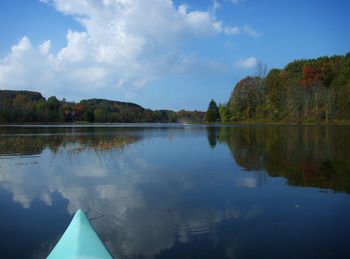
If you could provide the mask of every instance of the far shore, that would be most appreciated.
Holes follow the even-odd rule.
[[[255,120],[257,121],[248,120],[244,121],[231,122],[223,123],[225,122],[207,123],[192,123],[188,122],[162,123],[147,123],[141,122],[137,123],[131,123],[121,122],[117,123],[111,122],[95,123],[83,122],[79,121],[73,122],[36,122],[8,123],[0,123],[0,127],[14,127],[18,126],[22,127],[27,126],[63,126],[67,127],[72,126],[90,126],[94,127],[103,126],[122,126],[153,125],[164,125],[162,126],[171,125],[181,125],[185,126],[198,125],[206,126],[204,125],[213,126],[229,126],[250,125],[254,126],[255,125],[273,125],[288,126],[292,125],[299,126],[319,126],[342,125],[350,125],[350,121],[328,121],[330,122],[322,121],[315,121],[299,122],[277,121]]]
[[[299,122],[281,121],[275,121],[259,120],[251,121],[253,120],[248,120],[246,121],[241,121],[225,123],[220,123],[218,124],[231,125],[350,125],[350,121],[334,120],[336,121],[303,121]]]

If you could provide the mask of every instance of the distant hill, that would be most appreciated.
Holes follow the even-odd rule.
[[[19,96],[31,101],[34,102],[35,102],[46,99],[40,94],[40,93],[32,91],[24,91],[6,90],[0,90],[0,95],[1,101],[7,101],[5,100],[12,101],[17,97],[18,99],[19,97]]]
[[[75,121],[96,122],[102,123],[106,122],[119,123],[144,122],[160,122],[164,123],[173,122],[180,122],[199,123],[203,122],[204,113],[196,111],[183,111],[176,112],[169,110],[154,110],[146,109],[139,105],[132,103],[101,99],[92,99],[82,100],[78,103],[62,101],[53,96],[46,99],[38,92],[24,91],[0,90],[0,123],[14,123],[31,122],[35,123],[46,122],[71,122]]]
[[[93,98],[93,99],[80,100],[82,101],[80,103],[85,105],[92,106],[106,105],[111,106],[120,106],[132,108],[137,108],[144,109],[143,107],[137,104],[132,103],[128,102],[123,102],[110,100]]]

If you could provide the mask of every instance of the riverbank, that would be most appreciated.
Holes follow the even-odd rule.
[[[329,121],[330,122],[322,121],[302,121],[298,122],[284,121],[280,121],[260,120],[243,120],[245,121],[227,122],[207,123],[209,125],[350,125],[350,121],[341,120]]]
[[[212,125],[210,126],[217,125],[229,126],[246,125],[282,125],[280,126],[287,125],[308,125],[312,126],[323,125],[325,126],[330,125],[350,125],[350,121],[339,120],[327,122],[323,121],[304,121],[300,122],[280,121],[258,120],[246,120],[242,121],[232,122],[200,123],[191,123],[187,124],[181,123],[107,123],[92,123],[80,121],[74,122],[41,122],[43,123],[38,122],[32,123],[34,122],[22,123],[0,123],[0,127],[13,126],[64,126],[68,127],[87,126],[93,127],[106,126],[110,125],[111,126],[116,125],[120,126],[125,125],[125,126],[140,125],[182,125],[186,126],[197,125]]]

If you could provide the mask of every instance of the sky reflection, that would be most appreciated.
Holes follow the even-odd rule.
[[[288,186],[285,178],[271,178],[265,168],[252,171],[240,166],[240,160],[232,159],[232,153],[239,152],[241,160],[247,146],[240,148],[234,145],[225,135],[239,137],[246,136],[246,131],[241,132],[236,129],[220,129],[214,134],[203,127],[189,132],[170,129],[128,132],[128,136],[134,140],[122,145],[109,146],[103,151],[90,143],[101,143],[103,137],[93,134],[83,141],[80,135],[62,141],[55,146],[48,136],[40,141],[41,151],[36,151],[34,155],[13,156],[1,156],[0,187],[11,194],[13,202],[21,205],[23,209],[34,210],[38,201],[48,208],[54,208],[57,196],[66,201],[66,212],[68,216],[61,219],[64,223],[79,208],[87,211],[90,218],[104,216],[91,222],[114,256],[123,258],[150,257],[178,257],[184,250],[190,256],[199,256],[201,250],[196,248],[198,244],[207,244],[204,249],[208,257],[232,257],[245,258],[253,256],[263,250],[266,256],[273,256],[284,251],[299,256],[310,255],[315,244],[319,245],[330,240],[316,240],[310,243],[308,248],[302,248],[302,242],[295,244],[297,251],[291,252],[283,242],[294,240],[295,230],[303,230],[305,237],[314,237],[315,228],[322,224],[325,228],[315,232],[321,234],[329,234],[332,227],[338,231],[339,238],[350,228],[348,224],[341,226],[346,216],[350,216],[350,200],[346,194],[332,194],[309,188],[295,188]],[[36,255],[48,252],[64,229],[60,229],[51,235],[51,241],[47,240],[33,251]],[[265,250],[264,245],[273,242],[279,246],[272,251]],[[246,161],[261,161],[259,165],[264,165],[263,160],[257,158],[255,150],[253,155]],[[125,136],[125,132],[113,133],[113,139],[117,136]],[[31,137],[27,137],[26,141],[39,142]],[[319,215],[317,220],[312,221],[315,214]],[[265,233],[269,238],[260,239]],[[334,251],[340,251],[334,243]],[[254,150],[250,144],[248,150]],[[48,224],[43,228],[51,228]],[[213,134],[216,140],[214,145]],[[252,164],[252,168],[258,168]]]

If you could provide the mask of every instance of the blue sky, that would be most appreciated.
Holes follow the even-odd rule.
[[[261,60],[270,68],[275,67],[282,68],[289,62],[295,59],[311,58],[326,55],[342,55],[350,51],[350,20],[348,16],[350,1],[314,0],[303,1],[232,0],[200,1],[140,0],[1,0],[0,5],[0,89],[21,89],[39,91],[47,97],[53,95],[75,101],[85,98],[95,97],[134,102],[151,109],[169,108],[174,110],[185,109],[205,110],[212,97],[219,103],[226,102],[235,84],[244,76],[255,74],[255,62]]]

